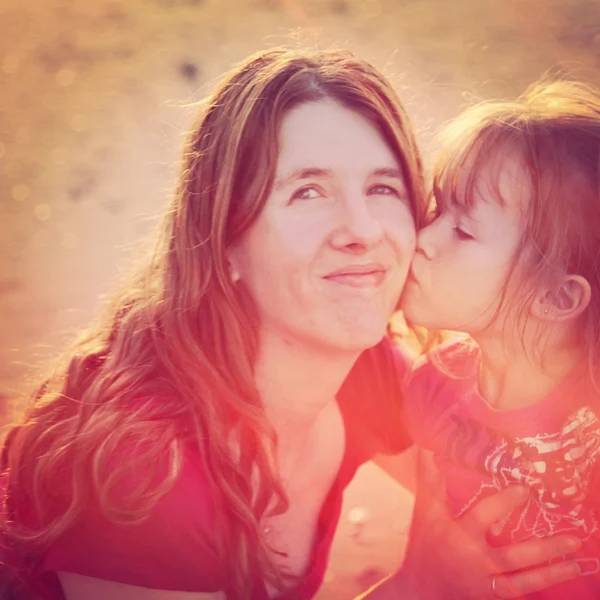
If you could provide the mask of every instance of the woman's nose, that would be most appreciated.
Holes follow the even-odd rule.
[[[337,227],[333,237],[334,245],[355,250],[369,249],[375,246],[383,239],[384,233],[383,223],[373,212],[364,198],[343,201],[338,203]]]

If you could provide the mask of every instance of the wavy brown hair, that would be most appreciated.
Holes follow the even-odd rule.
[[[276,437],[267,421],[254,383],[253,366],[257,351],[257,317],[251,300],[240,285],[231,284],[226,252],[259,216],[272,186],[278,153],[278,132],[283,116],[297,105],[329,98],[369,119],[381,133],[402,167],[417,224],[424,218],[425,206],[421,161],[407,116],[391,85],[375,68],[345,51],[292,51],[277,49],[256,54],[231,70],[203,104],[185,145],[180,181],[165,215],[152,259],[139,267],[96,324],[85,331],[51,378],[39,390],[21,422],[11,428],[5,444],[3,467],[8,489],[3,527],[6,540],[33,564],[48,545],[74,524],[91,494],[98,500],[107,518],[124,524],[142,521],[178,477],[185,444],[193,444],[201,454],[222,523],[233,523],[217,551],[229,572],[229,598],[249,598],[252,580],[259,576],[272,585],[282,586],[284,578],[260,532],[259,520],[274,503],[281,512],[287,505],[274,458]],[[157,464],[164,464],[164,476],[143,481],[125,497],[112,493],[127,471],[155,473]],[[110,461],[125,444],[144,449],[116,466]]]
[[[504,288],[500,305],[511,302],[521,325],[526,325],[530,305],[541,285],[551,285],[567,274],[582,275],[588,282],[592,291],[590,303],[581,317],[576,336],[586,352],[592,378],[600,360],[600,91],[589,84],[564,77],[557,73],[550,73],[513,101],[488,101],[469,108],[447,126],[440,137],[443,148],[435,168],[434,183],[437,198],[469,207],[478,201],[476,193],[484,168],[491,165],[493,181],[487,182],[495,202],[506,203],[500,191],[499,175],[508,154],[519,159],[524,172],[527,197],[523,234]],[[509,292],[509,284],[516,275],[521,277],[517,292]],[[464,172],[468,173],[466,184],[459,187],[458,182]],[[541,355],[544,347],[541,343],[534,350]],[[543,326],[537,339],[542,340]]]

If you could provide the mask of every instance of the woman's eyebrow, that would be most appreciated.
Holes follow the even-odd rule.
[[[276,178],[272,187],[277,190],[282,188],[294,181],[303,179],[319,177],[320,178],[331,177],[332,173],[330,169],[326,169],[314,167],[312,168],[302,168],[294,170],[292,173],[281,178]]]
[[[293,182],[298,180],[312,178],[319,178],[332,177],[334,173],[329,169],[313,167],[309,168],[303,168],[297,169],[288,175],[280,178],[276,178],[272,187],[276,190],[280,189]],[[404,178],[401,170],[396,168],[386,167],[374,169],[369,176],[394,178],[404,182]]]
[[[372,171],[371,175],[376,176],[381,176],[399,179],[404,182],[404,177],[402,171],[396,168],[387,168],[378,168]]]

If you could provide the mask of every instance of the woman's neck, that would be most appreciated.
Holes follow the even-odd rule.
[[[564,344],[550,343],[545,344],[543,355],[533,352],[527,343],[523,344],[519,341],[511,343],[501,340],[487,337],[476,340],[481,351],[481,360],[479,374],[479,390],[483,397],[494,407],[501,410],[513,410],[535,404],[550,394],[568,375],[581,360],[583,355],[581,349]]]
[[[281,443],[291,447],[302,442],[313,427],[323,409],[335,401],[335,396],[352,367],[360,352],[336,352],[328,349],[294,343],[275,335],[262,335],[259,354],[255,366],[255,381],[262,400],[266,415],[276,432]]]

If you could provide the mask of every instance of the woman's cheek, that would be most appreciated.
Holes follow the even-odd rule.
[[[416,247],[416,231],[412,223],[403,222],[399,224],[393,229],[388,231],[387,238],[393,247],[398,260],[401,263],[409,262],[412,260]]]

